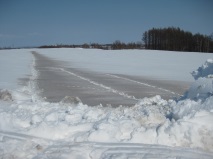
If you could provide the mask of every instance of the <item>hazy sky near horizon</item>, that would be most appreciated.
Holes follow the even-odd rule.
[[[209,35],[213,33],[213,0],[130,0],[49,0],[0,0],[0,47],[35,46],[51,44],[77,44],[97,42],[100,43],[111,43],[117,40],[125,42],[136,42],[141,41],[142,35],[145,31],[154,27],[159,28],[174,26],[193,33],[198,33]]]

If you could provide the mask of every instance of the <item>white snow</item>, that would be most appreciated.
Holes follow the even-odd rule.
[[[171,100],[166,101],[159,96],[141,99],[135,106],[130,107],[122,106],[114,108],[100,105],[91,107],[81,103],[77,104],[71,103],[51,103],[40,100],[36,95],[37,89],[33,79],[37,76],[36,70],[31,68],[33,61],[31,55],[26,53],[21,54],[23,57],[14,58],[18,54],[16,50],[10,50],[8,54],[1,52],[8,63],[1,63],[2,68],[0,72],[2,74],[0,89],[8,89],[14,100],[10,101],[0,100],[0,157],[3,158],[91,158],[191,158],[213,158],[213,97],[212,95],[213,89],[212,66],[210,58],[196,73],[196,80],[192,86],[182,99],[177,101]],[[139,51],[130,51],[133,55],[124,51],[115,51],[115,56],[111,53],[105,52],[98,54],[98,50],[88,50],[89,56],[95,55],[90,59],[95,59],[102,62],[105,55],[109,58],[104,65],[107,65],[109,59],[116,60],[112,59],[116,56],[123,61],[116,66],[113,62],[111,67],[119,68],[123,66],[125,57],[132,57],[125,61],[129,61],[130,68],[127,72],[134,68],[133,65],[141,67],[142,58],[139,59]],[[173,53],[173,55],[169,55],[170,52],[162,53],[164,57],[169,56],[167,60],[174,56],[178,59],[183,59],[194,56],[200,60],[209,55],[182,53]],[[26,73],[31,75],[28,87],[23,89],[14,82],[18,79],[26,75]],[[56,58],[59,55],[48,53],[61,51],[63,56],[67,55],[70,49],[57,49],[51,50],[40,50],[43,53]],[[156,52],[147,51],[149,52],[143,56],[152,61],[154,66],[149,69],[154,69],[158,65],[155,58]],[[19,60],[20,68],[16,74],[13,74],[14,70],[10,72],[5,71],[10,65],[14,67],[14,61]],[[86,49],[78,57],[77,53],[80,49],[71,49],[77,52],[71,54],[77,61],[86,54]],[[186,59],[184,64],[185,70],[190,70],[194,64],[186,64],[194,61],[190,59]],[[176,67],[172,79],[181,74],[182,78],[186,76],[178,72]],[[87,64],[84,66],[91,70],[95,64]],[[103,64],[100,70],[94,69],[98,71],[103,71]],[[82,60],[86,63],[86,56]],[[74,63],[74,66],[83,65]],[[165,74],[164,79],[170,76]],[[21,53],[27,50],[19,50]],[[134,57],[136,62],[132,64]],[[76,61],[70,58],[71,62]],[[158,60],[162,62],[160,56]],[[181,71],[183,66],[179,66]],[[109,69],[105,72],[113,71]],[[196,69],[201,63],[193,69]],[[92,51],[96,51],[93,55]],[[160,70],[163,76],[162,70]]]
[[[193,84],[189,90],[186,95],[187,98],[198,100],[199,99],[206,99],[208,97],[213,95],[213,61],[212,59],[208,59],[204,64],[195,71],[192,72],[192,75],[196,81]]]
[[[1,72],[0,81],[0,88],[5,88],[15,90],[22,87],[16,83],[19,83],[19,78],[27,78],[27,76],[31,75],[31,71],[30,67],[32,62],[32,57],[28,49],[19,49],[17,50],[0,50],[0,74]]]

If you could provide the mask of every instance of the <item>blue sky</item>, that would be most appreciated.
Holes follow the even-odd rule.
[[[213,0],[0,0],[0,47],[35,46],[50,44],[77,44],[97,42],[100,43],[111,43],[117,40],[125,42],[136,42],[141,41],[143,32],[154,27],[156,28],[160,28],[172,26],[180,28],[193,33],[198,33],[209,35],[213,33]]]

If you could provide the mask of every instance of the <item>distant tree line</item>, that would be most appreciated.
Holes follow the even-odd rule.
[[[38,47],[41,48],[93,48],[100,49],[104,49],[106,50],[111,49],[111,44],[102,44],[94,43],[90,44],[84,43],[85,44],[73,45],[75,44],[71,45],[58,44],[54,45],[45,45]]]
[[[93,48],[107,50],[112,50],[129,49],[139,49],[143,48],[143,47],[142,43],[133,43],[135,42],[127,43],[121,42],[118,40],[117,39],[114,43],[110,44],[103,44],[93,43],[89,44],[85,43],[80,45],[65,45],[61,44],[53,45],[45,45],[38,47],[41,48]]]
[[[213,52],[213,36],[209,36],[203,35],[198,33],[193,35],[191,32],[181,30],[180,28],[170,27],[169,28],[165,28],[161,29],[154,28],[147,31],[143,33],[142,39],[144,43],[145,49],[161,50],[180,51],[199,52]]]
[[[82,46],[80,45],[67,45],[61,44],[58,44],[54,45],[43,45],[38,48],[78,48]]]

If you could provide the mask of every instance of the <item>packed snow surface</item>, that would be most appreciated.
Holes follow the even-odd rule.
[[[0,118],[0,157],[3,158],[67,158],[149,158],[213,158],[213,94],[212,60],[210,59],[202,66],[192,73],[196,80],[192,86],[180,100],[164,100],[158,95],[151,98],[146,98],[142,99],[135,105],[131,107],[122,106],[114,108],[100,105],[92,107],[81,103],[79,99],[66,97],[60,103],[51,103],[41,100],[37,94],[37,90],[35,81],[37,73],[33,66],[33,59],[29,58],[30,54],[24,54],[22,58],[19,62],[24,61],[22,66],[27,66],[30,62],[31,75],[28,86],[21,88],[14,89],[10,83],[6,84],[1,83]],[[20,68],[19,73],[13,77],[8,75],[7,71],[1,71],[1,75],[10,78],[16,78],[11,80],[12,83],[19,78],[25,73],[25,69]],[[4,58],[10,62],[16,60],[11,53]],[[191,62],[189,58],[188,63]]]

